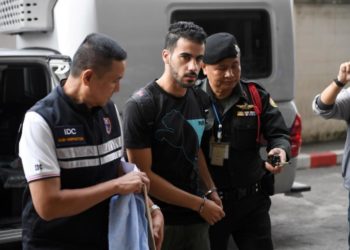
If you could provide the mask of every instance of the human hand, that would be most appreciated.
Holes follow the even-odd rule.
[[[222,201],[219,196],[217,191],[215,191],[211,193],[208,198],[213,201],[222,208],[223,208]]]
[[[156,249],[157,250],[161,250],[162,242],[163,242],[164,230],[164,218],[162,213],[160,209],[155,209],[151,214],[152,219],[153,235],[155,241]]]
[[[349,62],[345,62],[340,65],[339,72],[337,77],[340,82],[345,84],[349,82],[350,80],[350,60]]]
[[[217,222],[221,220],[225,215],[225,212],[224,212],[222,207],[221,207],[213,201],[208,199],[204,198],[203,202],[204,202],[199,211],[199,215],[200,214],[202,218],[206,220],[208,224],[213,225]]]
[[[136,171],[132,171],[115,179],[116,183],[117,191],[116,193],[123,195],[125,194],[134,193],[141,193],[145,187],[147,190],[149,190],[150,182],[149,178],[147,176],[144,172]]]
[[[283,165],[287,164],[286,159],[286,153],[283,149],[279,148],[273,148],[268,154],[268,156],[276,155],[277,156],[281,159],[280,160],[276,165],[273,165],[267,161],[265,163],[265,168],[270,172],[274,174],[280,173],[282,170]]]

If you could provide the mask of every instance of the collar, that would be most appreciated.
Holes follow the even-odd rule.
[[[106,107],[94,107],[90,109],[85,103],[77,103],[72,100],[69,96],[64,93],[63,88],[62,86],[58,86],[57,89],[58,94],[67,102],[70,107],[80,113],[84,114],[88,114],[93,115],[95,114],[102,109],[106,111]]]
[[[207,78],[206,77],[203,81],[202,89],[207,92],[211,99],[215,105],[219,105],[223,112],[222,114],[224,114],[228,111],[236,104],[243,99],[246,103],[247,102],[249,101],[246,90],[243,86],[241,79],[232,92],[231,95],[226,98],[221,100],[217,100],[209,84],[209,82]]]

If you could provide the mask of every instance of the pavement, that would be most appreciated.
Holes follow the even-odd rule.
[[[328,167],[335,166],[341,164],[342,159],[344,150],[343,150],[345,139],[330,141],[308,143],[302,144],[300,153],[297,159],[297,169],[302,169],[324,167]]]

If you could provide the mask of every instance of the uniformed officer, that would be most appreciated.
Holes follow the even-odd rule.
[[[110,198],[115,194],[124,195],[135,193],[141,193],[144,186],[149,186],[149,180],[145,172],[135,171],[123,175],[119,174],[124,145],[119,115],[116,107],[110,99],[114,93],[119,91],[120,83],[125,71],[127,53],[116,41],[106,35],[94,33],[87,36],[79,47],[73,58],[70,73],[64,85],[54,88],[50,94],[35,104],[25,115],[22,134],[19,145],[19,151],[28,185],[24,193],[22,219],[23,230],[22,237],[23,250],[34,250],[46,249],[65,250],[69,249],[80,250],[105,250],[109,249],[108,239],[109,211]],[[158,250],[161,246],[163,231],[163,217],[161,211],[158,209],[152,213],[153,229]],[[155,204],[149,201],[150,207]]]
[[[280,172],[284,163],[288,160],[290,150],[289,133],[282,116],[279,110],[267,91],[258,84],[246,82],[240,79],[241,75],[240,52],[237,42],[234,36],[228,33],[217,33],[207,37],[202,69],[207,78],[200,81],[198,85],[208,93],[212,101],[208,119],[207,130],[203,139],[203,147],[212,177],[217,187],[212,190],[208,190],[207,195],[217,192],[221,195],[226,216],[220,221],[210,228],[211,249],[220,250],[227,249],[228,239],[231,234],[239,249],[248,250],[252,249],[267,250],[273,249],[269,211],[271,203],[269,196],[273,191],[273,174]],[[271,164],[261,158],[259,152],[261,134],[267,140],[267,154],[275,159],[276,163]]]

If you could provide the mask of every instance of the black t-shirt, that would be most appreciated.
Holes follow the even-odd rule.
[[[197,93],[190,87],[184,97],[176,97],[164,91],[156,82],[152,82],[134,94],[127,102],[123,113],[125,148],[152,148],[152,171],[179,188],[193,194],[199,194],[198,179],[198,153],[205,125],[205,121],[201,104]],[[202,221],[198,213],[189,209],[180,207],[157,201],[161,207],[167,224],[188,224]]]

